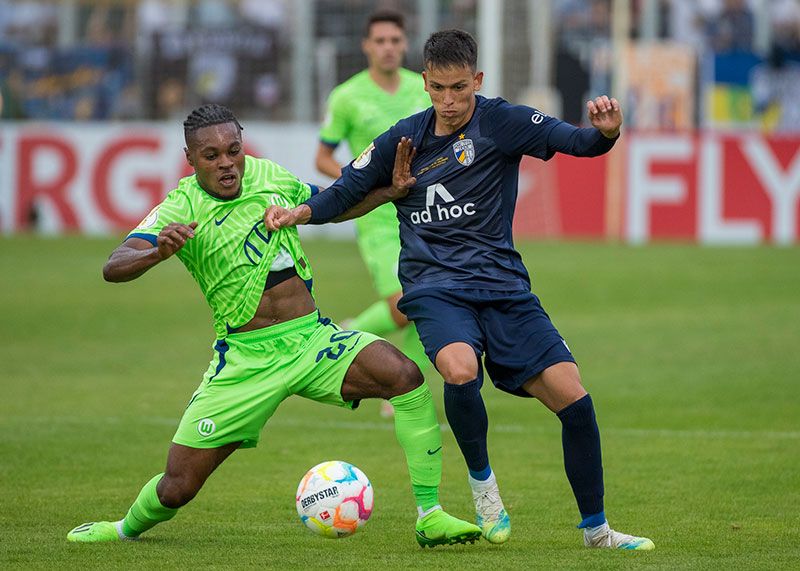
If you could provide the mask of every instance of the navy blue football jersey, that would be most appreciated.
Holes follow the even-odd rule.
[[[401,251],[399,263],[399,277],[405,294],[426,287],[449,288],[476,288],[498,291],[530,290],[530,278],[512,239],[512,222],[518,190],[519,166],[522,155],[528,155],[548,161],[557,151],[582,156],[594,156],[608,151],[615,143],[593,128],[580,129],[526,106],[512,105],[500,98],[492,99],[476,96],[476,108],[471,120],[457,132],[444,136],[434,135],[435,116],[432,108],[403,120],[377,138],[363,153],[344,168],[342,176],[330,188],[307,201],[312,211],[311,224],[328,222],[362,200],[370,190],[390,185],[397,144],[403,136],[413,139],[416,151],[411,171],[418,181],[405,198],[395,201],[400,225]]]

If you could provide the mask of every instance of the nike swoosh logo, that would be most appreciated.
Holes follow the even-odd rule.
[[[228,216],[232,213],[233,209],[232,209],[222,218],[217,220],[218,219],[215,219],[215,223],[218,227],[219,226],[226,220]]]
[[[432,451],[429,449],[427,450],[427,454],[429,455],[433,455],[435,454],[442,449],[442,446],[441,446],[436,449]]]

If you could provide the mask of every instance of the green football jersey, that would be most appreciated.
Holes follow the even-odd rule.
[[[334,146],[346,139],[352,156],[357,156],[378,136],[391,127],[399,120],[428,108],[431,104],[428,95],[424,90],[424,83],[420,74],[400,68],[400,85],[395,93],[388,93],[373,81],[367,70],[360,72],[338,86],[330,93],[325,121],[320,132],[320,141]],[[399,224],[394,204],[388,203],[355,220],[360,245],[365,248],[364,244],[373,240],[393,240],[399,252]],[[389,289],[399,292],[400,286],[396,276],[396,260],[388,259],[383,267],[384,278],[375,280],[378,291]],[[379,287],[378,281],[386,285]]]
[[[287,170],[268,160],[246,156],[240,195],[234,199],[218,199],[205,192],[199,185],[195,175],[181,179],[178,185],[128,236],[146,239],[155,245],[158,234],[169,223],[198,223],[195,234],[176,254],[197,282],[213,312],[215,331],[219,339],[225,338],[230,331],[247,323],[255,315],[270,268],[282,250],[293,258],[298,275],[309,284],[313,273],[304,253],[295,227],[282,229],[277,232],[266,232],[263,220],[265,209],[272,204],[291,208],[310,198],[312,189]]]
[[[332,91],[329,97],[325,121],[320,133],[320,138],[324,143],[335,145],[346,139],[353,157],[357,156],[379,135],[388,129],[401,119],[430,107],[430,100],[424,89],[423,79],[420,74],[400,68],[400,85],[395,93],[388,93],[376,84],[370,76],[368,70],[360,72],[338,86]]]

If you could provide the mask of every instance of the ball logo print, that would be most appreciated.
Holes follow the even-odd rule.
[[[206,418],[199,421],[197,427],[198,433],[205,437],[209,436],[215,432],[216,426],[213,420]]]
[[[341,461],[328,461],[319,464],[310,469],[301,480],[296,493],[296,508],[301,520],[309,530],[326,538],[340,538],[350,536],[366,523],[372,512],[373,506],[373,491],[370,481],[363,472],[351,464]]]

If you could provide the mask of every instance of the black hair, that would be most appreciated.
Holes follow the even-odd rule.
[[[423,63],[425,68],[469,67],[473,72],[477,70],[478,48],[476,41],[468,32],[456,29],[449,29],[433,33],[426,41],[423,52]]]
[[[210,126],[228,123],[234,123],[241,133],[243,128],[231,110],[224,106],[216,104],[205,104],[193,110],[183,123],[185,140],[188,146],[188,140],[191,134],[202,128]]]
[[[405,19],[402,13],[392,10],[380,10],[372,13],[368,18],[364,29],[363,36],[365,38],[369,37],[371,28],[374,24],[384,22],[393,23],[405,32]]]

